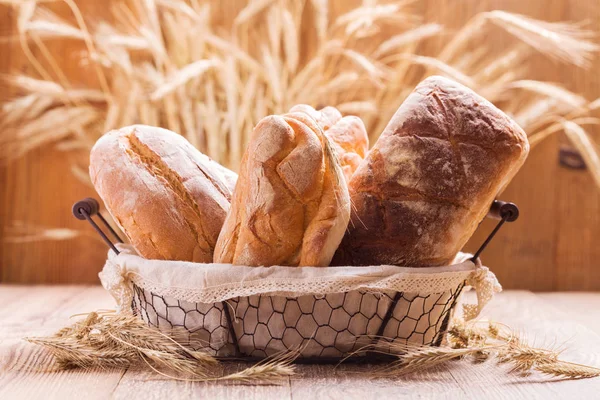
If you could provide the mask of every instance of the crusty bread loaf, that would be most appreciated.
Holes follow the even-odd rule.
[[[290,112],[303,112],[314,118],[330,140],[339,160],[347,182],[349,181],[368,151],[369,141],[365,126],[361,119],[355,116],[348,116],[342,117],[341,113],[334,107],[326,107],[318,111],[308,105],[301,104],[291,107]]]
[[[484,217],[498,192],[504,188],[522,165],[528,153],[529,147],[526,135],[520,127],[492,104],[469,89],[449,79],[435,76],[422,81],[400,107],[349,183],[349,188],[353,209],[348,231],[334,259],[334,265],[368,265],[389,264],[415,267],[447,265],[468,240]]]
[[[328,266],[342,238],[349,220],[350,206],[347,188],[341,169],[328,141],[314,119],[303,113],[298,112],[277,116],[270,116],[261,120],[254,130],[242,160],[239,179],[233,196],[232,205],[216,245],[214,262],[256,266],[284,265],[295,266]]]
[[[215,244],[229,208],[232,194],[237,176],[198,151],[180,135],[164,129],[140,125],[136,125],[112,131],[101,137],[92,149],[90,160],[90,176],[95,187],[110,213],[140,255],[149,259],[179,260],[211,263]]]

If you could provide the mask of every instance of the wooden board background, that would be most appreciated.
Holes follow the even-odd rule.
[[[557,136],[545,141],[533,150],[526,164],[501,198],[518,203],[522,213],[521,219],[503,229],[484,254],[485,263],[495,272],[505,287],[540,291],[563,290],[600,290],[600,190],[594,187],[591,177],[584,171],[566,169],[558,165],[558,146],[565,139]],[[71,217],[70,205],[77,200],[94,194],[92,190],[79,183],[69,173],[69,158],[64,153],[36,150],[22,159],[0,168],[0,226],[5,227],[19,221],[38,226],[92,229]],[[85,237],[69,241],[20,244],[4,243],[5,229],[0,229],[0,282],[41,283],[97,283],[97,274],[106,255],[106,249],[99,241]],[[448,14],[451,28],[459,26],[478,11],[502,9],[552,21],[565,20],[578,21],[587,20],[592,28],[600,31],[600,7],[596,0],[461,0],[422,0],[422,12],[427,20]],[[600,58],[596,57],[590,70],[575,70],[541,58],[537,61],[537,79],[557,81],[591,99],[600,98]],[[28,70],[27,63],[17,50],[6,44],[0,44],[0,73]],[[8,7],[0,6],[0,36],[11,35],[16,18]],[[66,41],[52,44],[52,51],[67,57],[77,50],[77,43]],[[494,225],[487,220],[469,244],[467,250],[474,250]],[[106,8],[104,3],[93,0],[79,0],[78,4],[102,15]],[[487,39],[502,47],[502,37],[491,36]],[[81,80],[85,81],[91,75],[81,71]],[[2,88],[1,98],[11,94],[6,88]],[[80,67],[73,65],[73,71]]]

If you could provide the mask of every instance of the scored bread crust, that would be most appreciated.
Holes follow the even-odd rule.
[[[353,116],[345,116],[325,132],[328,138],[332,140],[347,182],[351,180],[353,174],[357,170],[364,158],[368,150],[368,138],[364,124],[360,118]]]
[[[165,129],[141,125],[134,125],[109,132],[101,137],[92,149],[90,159],[90,176],[95,187],[109,212],[140,255],[149,259],[179,260],[211,263],[215,244],[229,208],[237,175],[196,150],[184,137]]]
[[[526,134],[517,124],[489,102],[464,86],[443,77],[433,76],[421,82],[396,112],[380,137],[350,181],[349,188],[353,210],[348,230],[333,260],[333,265],[370,265],[389,264],[415,267],[447,265],[451,263],[485,216],[494,198],[509,182],[524,162],[529,150]]]
[[[340,167],[328,140],[314,120],[305,114],[299,112],[276,116],[269,116],[261,120],[255,128],[243,157],[237,186],[233,198],[232,205],[216,245],[214,262],[254,266],[286,265],[293,266],[328,266],[342,238],[349,220],[350,206],[347,187]]]
[[[368,151],[369,141],[365,126],[361,119],[355,116],[348,116],[342,117],[342,114],[334,107],[329,106],[317,111],[309,105],[301,104],[291,107],[290,112],[302,112],[315,119],[325,134],[332,141],[332,146],[335,151],[347,182],[349,182],[352,176],[364,158]]]

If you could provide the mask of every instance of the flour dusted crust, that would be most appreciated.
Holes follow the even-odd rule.
[[[342,238],[349,220],[350,208],[348,191],[341,169],[328,141],[314,119],[301,111],[280,116],[270,116],[261,120],[255,128],[242,161],[240,174],[230,210],[216,245],[214,262],[253,266],[287,265],[292,266],[328,266]]]
[[[99,139],[92,150],[90,160],[90,176],[95,187],[110,213],[140,255],[149,259],[157,259],[202,262],[211,262],[216,241],[228,211],[237,175],[202,154],[181,136],[165,129],[140,125],[134,125],[109,132]]]
[[[492,104],[469,89],[449,79],[434,76],[422,81],[396,112],[377,142],[351,179],[349,187],[353,210],[347,233],[334,259],[334,265],[368,265],[389,264],[413,267],[447,265],[468,240],[484,217],[498,192],[504,188],[522,165],[529,151],[526,135],[520,127]]]
[[[331,141],[345,176],[347,182],[349,182],[353,174],[364,158],[368,150],[369,142],[365,126],[361,119],[355,116],[343,116],[335,107],[326,107],[318,111],[308,105],[300,104],[291,108],[289,112],[302,112],[315,119],[325,134]]]

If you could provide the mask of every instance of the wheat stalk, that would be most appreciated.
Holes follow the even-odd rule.
[[[292,364],[300,353],[300,348],[281,352],[258,363],[251,367],[235,373],[229,374],[219,379],[222,380],[232,380],[251,383],[258,381],[281,380],[289,377],[295,375],[295,369]]]
[[[571,141],[582,156],[592,175],[597,185],[600,186],[600,158],[597,146],[581,126],[572,121],[564,121],[562,125],[567,136]]]
[[[449,361],[469,358],[476,363],[484,362],[494,357],[499,364],[509,364],[509,373],[517,373],[525,377],[535,371],[555,377],[570,379],[592,378],[600,375],[600,368],[593,367],[559,360],[559,353],[552,349],[531,347],[525,340],[508,327],[500,324],[489,322],[485,328],[476,322],[466,323],[462,320],[453,320],[448,332],[448,340],[451,347],[439,347],[423,346],[407,343],[397,342],[364,346],[359,351],[368,350],[385,353],[390,352],[398,358],[385,367],[374,370],[370,375],[374,377],[397,376],[422,371],[444,364]]]
[[[376,374],[383,372],[388,375],[402,375],[415,372],[420,371],[434,367],[452,360],[460,359],[492,348],[491,347],[473,348],[464,348],[430,347],[426,346],[421,348],[411,349],[405,349],[397,362],[392,363],[392,365],[376,372]],[[398,351],[398,347],[391,350]]]
[[[5,77],[4,81],[17,87],[18,95],[3,107],[0,124],[9,128],[1,140],[12,144],[0,147],[1,159],[13,159],[36,147],[69,140],[68,151],[87,151],[101,132],[135,122],[160,125],[183,134],[202,151],[229,167],[236,168],[252,127],[265,115],[284,111],[298,103],[339,106],[344,112],[357,114],[365,119],[371,137],[375,139],[402,100],[418,82],[435,70],[480,90],[507,111],[530,109],[549,98],[567,101],[574,109],[591,111],[586,100],[565,89],[532,80],[526,61],[531,53],[537,51],[576,65],[585,65],[597,47],[590,39],[592,33],[574,24],[550,23],[500,11],[477,14],[434,54],[419,54],[419,42],[446,32],[441,23],[420,24],[420,17],[412,14],[411,1],[388,4],[367,3],[357,8],[341,7],[341,13],[332,16],[326,1],[312,1],[310,5],[289,1],[251,1],[238,12],[218,20],[211,18],[210,10],[216,3],[208,0],[188,2],[183,0],[148,2],[138,0],[113,6],[113,19],[87,25],[87,15],[71,0],[66,2],[73,13],[75,25],[54,15],[41,1],[10,2],[17,9],[19,38],[23,51],[40,75]],[[63,73],[60,64],[44,45],[44,41],[65,38],[82,41],[88,50],[81,58],[99,78],[100,87],[81,88]],[[492,25],[498,26],[517,39],[500,55],[484,42],[477,43],[476,51],[464,51],[467,44]],[[94,114],[83,124],[55,122],[65,128],[58,134],[49,120],[59,119],[66,109],[53,113],[56,107],[86,107],[91,104]],[[36,137],[14,133],[32,128],[37,118],[47,114],[46,129],[39,128]],[[564,117],[572,111],[553,106],[542,109],[545,117]],[[47,71],[31,50],[34,46],[39,48],[53,67]],[[308,20],[301,18],[307,6],[315,16]],[[538,128],[529,130],[529,121],[524,127],[534,140]],[[40,105],[36,113],[26,113],[32,103]],[[316,41],[299,32],[315,32]],[[540,118],[522,119],[537,122]],[[515,95],[505,96],[509,89]]]
[[[295,374],[295,370],[292,364],[301,352],[300,348],[278,353],[246,369],[223,376],[216,375],[219,365],[218,361],[207,353],[191,350],[175,339],[185,337],[175,330],[168,335],[150,327],[143,321],[132,315],[117,315],[112,312],[93,312],[85,315],[84,319],[62,329],[50,337],[25,338],[29,342],[43,346],[54,356],[55,365],[58,369],[83,368],[125,368],[146,366],[157,373],[169,378],[188,381],[205,381],[226,380],[256,383],[276,383]],[[528,376],[533,370],[555,377],[570,379],[592,378],[600,375],[599,368],[559,360],[556,350],[531,347],[521,337],[507,327],[492,323],[488,323],[487,330],[474,323],[465,324],[461,321],[454,321],[448,333],[452,347],[431,347],[398,342],[367,345],[356,352],[372,351],[395,354],[397,358],[389,364],[370,373],[372,377],[397,376],[420,371],[444,364],[452,360],[470,358],[479,364],[494,356],[500,363],[510,364],[509,371]]]
[[[58,369],[84,368],[100,368],[104,369],[117,368],[141,367],[145,366],[162,375],[176,380],[197,381],[225,380],[258,383],[275,383],[294,374],[295,370],[292,363],[299,354],[299,350],[291,350],[277,354],[253,366],[225,376],[218,376],[219,364],[215,358],[204,352],[191,350],[175,339],[184,337],[183,332],[173,331],[168,335],[152,328],[134,315],[119,315],[109,312],[93,312],[85,315],[84,319],[62,329],[51,336],[26,338],[31,343],[43,346],[53,355],[55,364]]]
[[[528,44],[540,51],[562,61],[567,61],[579,66],[589,65],[591,55],[599,49],[598,45],[587,40],[593,37],[593,33],[582,30],[576,25],[561,22],[555,23],[540,21],[520,15],[513,14],[503,11],[498,10],[483,14],[486,18]]]
[[[555,83],[539,81],[529,59],[536,52],[565,63],[568,68],[586,67],[599,46],[592,40],[595,33],[579,24],[550,23],[502,11],[480,12],[450,36],[442,21],[424,21],[412,9],[413,0],[384,5],[372,0],[354,8],[344,4],[333,7],[326,1],[261,0],[241,2],[237,8],[215,19],[214,12],[220,5],[217,0],[172,0],[111,2],[109,18],[102,22],[72,0],[64,0],[73,15],[59,18],[44,1],[3,1],[15,9],[17,34],[3,39],[17,43],[33,68],[31,74],[0,75],[0,85],[9,87],[13,95],[0,108],[0,163],[11,161],[41,146],[75,154],[70,168],[75,178],[89,185],[85,175],[87,154],[99,136],[109,130],[136,123],[166,127],[183,135],[203,153],[236,171],[253,126],[266,115],[284,112],[297,103],[318,107],[330,105],[363,118],[372,143],[376,140],[400,104],[420,81],[434,72],[449,76],[475,89],[518,121],[528,134],[532,147],[554,134],[565,132],[583,157],[596,184],[600,186],[599,150],[582,124],[596,125],[600,99],[593,102]],[[60,40],[79,41],[86,47],[77,60],[83,71],[72,77],[59,54],[53,54],[46,42]],[[505,51],[499,52],[485,41],[490,29],[502,30],[508,38]],[[94,74],[98,83],[82,84],[80,74]],[[421,47],[434,37],[441,45]],[[29,239],[44,240],[48,237],[40,236]]]
[[[557,362],[538,365],[534,368],[538,371],[551,376],[561,378],[574,379],[591,378],[600,376],[600,368],[598,368],[562,361],[557,361]]]

